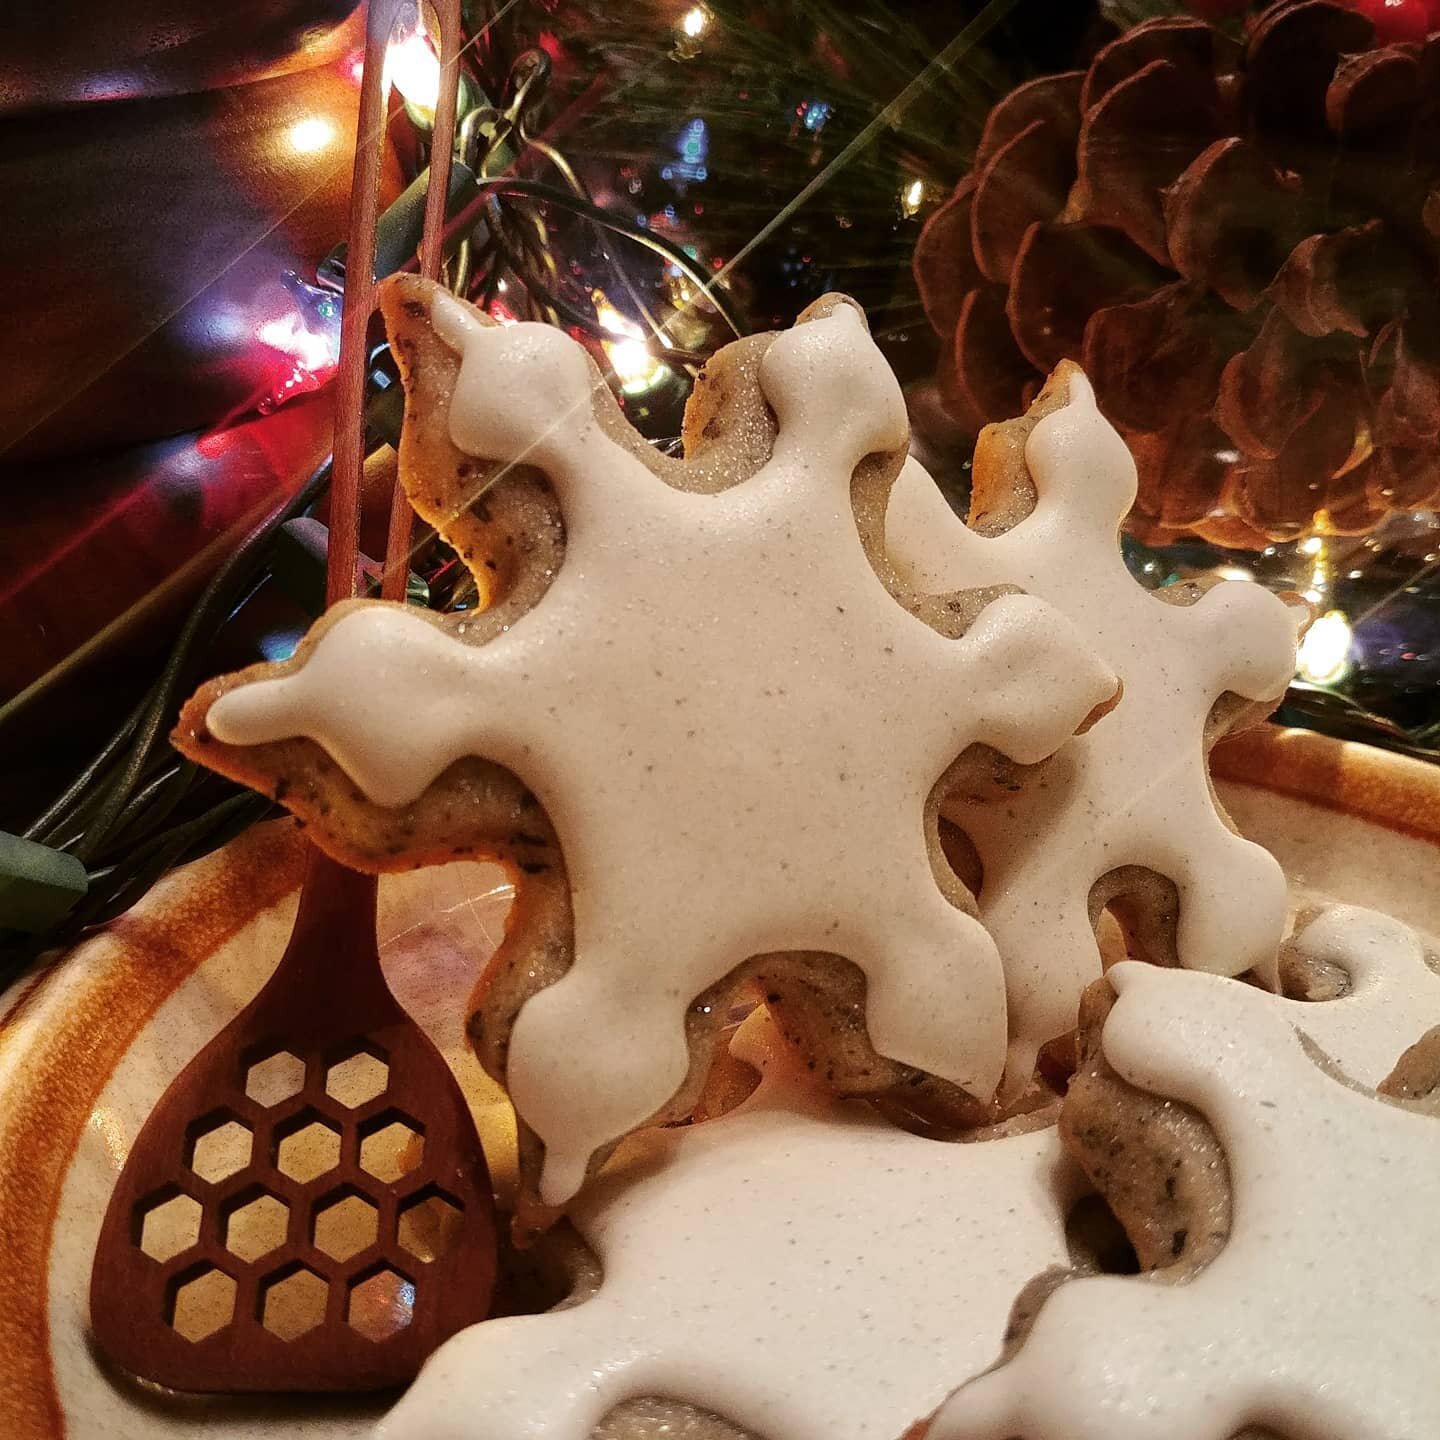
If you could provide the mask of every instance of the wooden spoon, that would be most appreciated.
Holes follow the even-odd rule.
[[[383,978],[375,938],[376,883],[312,851],[290,942],[265,989],[173,1081],[136,1139],[103,1221],[91,1282],[91,1324],[96,1343],[113,1362],[140,1378],[183,1391],[239,1392],[386,1389],[410,1379],[440,1342],[489,1311],[497,1263],[494,1205],[485,1159],[466,1102],[442,1056],[397,1003]],[[366,330],[373,307],[377,166],[385,119],[381,72],[398,0],[370,0],[355,168],[337,406],[327,598],[332,603],[355,592]],[[421,271],[438,272],[458,74],[459,0],[442,0],[442,91],[437,106]],[[381,596],[404,597],[411,511],[396,495]]]
[[[466,1102],[441,1054],[395,1001],[383,977],[375,941],[375,882],[312,850],[294,930],[277,970],[259,995],[173,1081],[136,1140],[104,1218],[91,1284],[92,1334],[109,1359],[135,1375],[181,1391],[376,1390],[406,1382],[445,1338],[488,1314],[496,1268],[496,1228],[488,1171]]]

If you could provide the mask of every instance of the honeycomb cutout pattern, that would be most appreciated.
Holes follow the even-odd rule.
[[[372,1102],[386,1091],[388,1080],[388,1066],[383,1058],[373,1050],[362,1049],[329,1068],[326,1075],[326,1093],[347,1108],[354,1109]]]
[[[263,1048],[244,1056],[229,1093],[185,1130],[177,1180],[146,1193],[132,1208],[131,1231],[135,1247],[162,1287],[164,1324],[190,1346],[225,1345],[243,1328],[259,1327],[270,1340],[298,1353],[327,1320],[342,1322],[361,1344],[381,1349],[410,1328],[426,1286],[439,1287],[435,1266],[462,1243],[465,1203],[427,1171],[426,1125],[392,1100],[392,1062],[384,1046],[368,1038],[334,1051],[303,1055],[286,1048]]]
[[[336,1168],[340,1161],[341,1136],[338,1128],[328,1123],[315,1111],[306,1108],[277,1131],[277,1143],[275,1147],[275,1164],[281,1174],[302,1185],[328,1174]]]
[[[267,1331],[283,1341],[292,1341],[318,1327],[325,1318],[329,1286],[322,1277],[304,1265],[296,1265],[262,1282],[261,1321]]]
[[[387,1266],[383,1266],[351,1283],[346,1310],[346,1320],[351,1327],[371,1340],[378,1343],[390,1338],[408,1327],[413,1317],[416,1288],[409,1279]]]
[[[188,1160],[189,1169],[202,1181],[219,1183],[242,1170],[250,1163],[253,1149],[253,1134],[248,1126],[227,1112],[219,1112],[199,1122],[195,1128]]]
[[[224,1227],[225,1248],[241,1261],[253,1263],[281,1246],[286,1241],[289,1221],[289,1206],[282,1200],[263,1191],[247,1191],[227,1213]]]
[[[374,1245],[378,1235],[378,1211],[373,1203],[357,1192],[351,1191],[324,1203],[316,1212],[314,1224],[314,1245],[336,1261],[347,1261]]]
[[[170,1289],[167,1319],[177,1333],[187,1340],[197,1342],[216,1334],[228,1327],[234,1316],[237,1287],[233,1278],[220,1269],[202,1264],[183,1272],[175,1278]]]
[[[444,1257],[455,1245],[462,1216],[462,1208],[459,1202],[437,1189],[433,1189],[404,1205],[400,1211],[397,1237],[402,1249],[419,1261],[426,1264]]]
[[[305,1064],[300,1058],[286,1050],[282,1050],[252,1065],[247,1069],[245,1089],[247,1096],[262,1106],[271,1107],[299,1093],[305,1082]]]
[[[111,1194],[96,1246],[89,1291],[90,1339],[113,1369],[170,1391],[232,1395],[379,1391],[404,1386],[444,1341],[490,1314],[499,1260],[495,1203],[484,1154],[468,1104],[445,1058],[396,1000],[382,970],[375,934],[376,881],[311,851],[290,940],[266,984],[169,1083],[135,1139]]]
[[[198,1242],[202,1212],[200,1204],[190,1196],[172,1191],[158,1195],[145,1202],[138,1209],[140,1248],[149,1257],[160,1262],[168,1261],[190,1249]]]
[[[423,1160],[424,1138],[405,1117],[397,1112],[388,1112],[363,1128],[360,1149],[360,1165],[363,1171],[382,1182],[393,1183],[415,1170]]]

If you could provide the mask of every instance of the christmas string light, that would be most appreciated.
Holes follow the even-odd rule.
[[[412,114],[427,125],[432,124],[439,94],[441,74],[439,55],[423,24],[423,18],[418,8],[409,22],[402,21],[387,48],[383,79],[384,88],[388,91],[392,87],[400,93]]]
[[[286,302],[284,309],[255,326],[255,341],[275,352],[279,363],[277,377],[267,394],[261,396],[255,407],[262,414],[269,413],[288,400],[323,387],[335,373],[339,358],[340,309],[336,295],[304,281],[291,270],[282,277]]]
[[[597,320],[605,332],[619,338],[602,342],[603,349],[620,383],[623,393],[630,395],[642,394],[652,388],[670,373],[667,366],[650,351],[641,328],[614,308],[598,289],[593,294]]]
[[[1297,673],[1304,681],[1323,686],[1334,685],[1344,678],[1349,669],[1349,657],[1353,632],[1347,617],[1340,610],[1331,610],[1315,619],[1300,644],[1297,661]]]

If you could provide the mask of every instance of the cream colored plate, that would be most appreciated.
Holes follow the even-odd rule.
[[[134,1136],[173,1075],[262,987],[285,945],[296,907],[300,849],[289,822],[276,822],[169,878],[123,921],[71,954],[64,964],[11,990],[0,1014],[0,1255],[6,1300],[0,1311],[0,1434],[11,1440],[67,1435],[77,1440],[127,1440],[204,1432],[227,1436],[348,1437],[367,1433],[378,1410],[375,1400],[348,1404],[158,1400],[105,1372],[87,1340],[89,1270],[104,1209]],[[382,880],[378,924],[382,960],[393,990],[446,1056],[472,1103],[493,1168],[504,1174],[514,1145],[507,1107],[466,1046],[462,1026],[473,981],[499,941],[513,892],[502,869],[464,863]]]
[[[89,1346],[86,1324],[89,1271],[100,1220],[131,1140],[170,1079],[260,988],[279,956],[293,917],[302,849],[289,822],[279,822],[168,878],[142,905],[53,968],[23,980],[0,1000],[0,1320],[0,1431],[9,1440],[138,1440],[203,1432],[237,1439],[286,1435],[322,1440],[368,1434],[376,1404],[196,1402],[155,1397],[106,1373]],[[1440,769],[1302,733],[1267,730],[1229,742],[1217,756],[1220,793],[1243,832],[1274,850],[1299,891],[1382,909],[1435,936],[1440,931]],[[380,949],[392,987],[450,1060],[477,1113],[493,1166],[502,1176],[510,1169],[512,1140],[505,1102],[481,1073],[463,1038],[462,1020],[471,986],[501,935],[512,892],[499,868],[467,863],[385,880],[380,889]]]

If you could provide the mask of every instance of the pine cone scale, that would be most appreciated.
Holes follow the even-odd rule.
[[[1165,18],[1135,27],[1100,50],[1085,77],[1079,101],[1081,113],[1088,113],[1109,91],[1156,60],[1163,60],[1179,67],[1217,74],[1233,73],[1239,50],[1227,39],[1201,21],[1184,18]]]
[[[1235,310],[1248,311],[1256,306],[1303,232],[1296,204],[1302,190],[1298,176],[1275,169],[1257,148],[1236,136],[1208,145],[1163,198],[1172,260],[1181,276],[1212,289]]]
[[[1108,90],[1085,116],[1078,145],[1078,179],[1066,216],[1118,228],[1158,262],[1170,263],[1162,196],[1210,142],[1216,131],[1219,102],[1213,78],[1158,58]],[[1126,140],[1141,125],[1148,127],[1149,139],[1144,147],[1127,147]]]
[[[1008,144],[1022,131],[1037,123],[1053,127],[1057,146],[1073,148],[1079,125],[1079,96],[1085,73],[1076,71],[1038,78],[1017,87],[992,109],[982,132],[973,167],[974,174],[983,170],[998,151]]]
[[[1272,6],[1258,21],[1248,44],[1245,67],[1247,108],[1252,125],[1283,151],[1290,145],[1327,133],[1327,94],[1338,67],[1346,55],[1372,51],[1375,33],[1370,21],[1357,11],[1329,0],[1297,0]]]
[[[972,290],[965,298],[955,332],[951,363],[940,370],[941,390],[955,418],[978,435],[991,415],[1021,414],[1026,383],[1036,379],[1034,368],[1016,346],[998,288]]]
[[[977,267],[985,279],[1001,284],[1009,283],[1024,237],[1032,225],[1053,219],[1063,209],[1075,177],[1074,150],[1057,147],[1051,128],[1037,119],[999,148],[979,175],[971,206],[972,248]]]
[[[1403,135],[1407,138],[1420,94],[1420,66],[1415,56],[1404,51],[1393,49],[1343,56],[1324,97],[1327,128],[1343,142],[1387,146]]]
[[[1129,304],[1110,305],[1097,310],[1086,326],[1082,362],[1088,374],[1097,376],[1097,396],[1109,416],[1118,424],[1140,432],[1168,430],[1177,412],[1209,418],[1219,390],[1222,372],[1236,346],[1249,343],[1254,328],[1187,284],[1177,281]],[[1230,444],[1221,431],[1215,448],[1224,450]],[[1202,515],[1208,510],[1208,502],[1198,508]]]
[[[1097,295],[1105,305],[1127,302],[1153,289],[1163,271],[1122,233],[1102,226],[1064,223],[1032,226],[1022,243],[1005,308],[1017,347],[1039,373],[1045,374],[1063,359],[1079,359],[1083,353],[1085,328],[1094,311]]]
[[[920,298],[928,320],[937,335],[946,338],[953,334],[966,296],[985,280],[974,261],[971,243],[971,208],[975,183],[973,177],[967,176],[959,183],[950,197],[929,217],[917,241],[914,264]]]
[[[1296,329],[1315,339],[1339,331],[1358,337],[1368,336],[1372,327],[1370,320],[1376,297],[1366,288],[1366,277],[1375,269],[1373,254],[1383,232],[1379,221],[1372,221],[1331,234],[1307,236],[1293,248],[1268,290],[1268,296]]]

